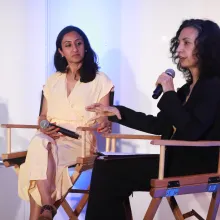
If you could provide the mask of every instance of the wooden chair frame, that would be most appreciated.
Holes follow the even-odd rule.
[[[215,220],[217,215],[218,208],[220,203],[220,154],[219,152],[218,169],[217,173],[211,173],[196,175],[174,177],[168,178],[164,178],[165,154],[165,146],[171,146],[176,147],[180,146],[197,147],[213,147],[220,146],[220,141],[187,141],[165,140],[161,140],[159,136],[145,135],[134,135],[112,134],[107,134],[103,136],[105,136],[107,145],[106,146],[108,149],[114,152],[116,147],[116,139],[138,139],[151,140],[151,145],[160,145],[159,168],[159,172],[158,179],[151,179],[151,187],[150,194],[152,198],[151,202],[145,215],[143,220],[152,220],[154,217],[163,198],[166,197],[169,205],[176,220],[182,220],[194,216],[200,220],[204,220],[195,210],[182,214],[182,213],[176,201],[174,196],[178,195],[191,194],[205,192],[211,192],[212,196],[206,220]]]
[[[56,201],[54,205],[58,208],[62,206],[68,216],[70,220],[77,220],[80,214],[87,202],[89,194],[89,185],[87,189],[73,189],[71,188],[61,200]],[[16,173],[18,174],[20,165],[25,162],[27,151],[17,152],[12,152],[11,149],[11,129],[39,129],[39,125],[30,125],[2,124],[1,127],[7,129],[7,152],[6,154],[2,154],[2,160],[5,167],[9,167],[14,166],[15,168]],[[95,128],[84,127],[80,127],[78,128],[82,133],[81,139],[82,141],[82,149],[81,156],[77,158],[77,162],[73,164],[69,167],[75,167],[73,174],[70,177],[73,185],[72,186],[76,183],[82,173],[82,172],[93,168],[94,161],[97,156],[95,155],[86,156],[86,141],[85,136],[86,138],[86,132],[95,130]],[[80,193],[84,194],[74,210],[73,211],[66,199],[66,196],[70,193]]]

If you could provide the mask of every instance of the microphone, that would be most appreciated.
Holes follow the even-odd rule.
[[[61,127],[54,124],[48,123],[50,122],[46,120],[42,120],[40,123],[40,127],[43,129],[45,129],[51,126],[53,126],[60,129],[59,130],[58,132],[62,133],[64,135],[75,139],[79,139],[80,137],[80,135],[74,132],[67,129]]]
[[[156,99],[162,94],[163,90],[162,86],[159,84],[158,84],[156,88],[153,92],[152,98],[153,97],[155,99]],[[168,69],[164,72],[173,78],[175,77],[175,71],[172,69]]]

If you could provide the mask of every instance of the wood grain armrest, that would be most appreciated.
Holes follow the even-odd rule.
[[[192,175],[184,176],[180,176],[165,178],[163,180],[155,179],[151,179],[151,186],[154,187],[158,188],[163,187],[168,187],[168,183],[172,181],[179,181],[179,182],[181,186],[186,185],[200,184],[204,183],[208,183],[210,177],[219,177],[220,175],[220,174],[216,173],[210,173],[206,174],[202,174]]]
[[[0,127],[5,128],[18,128],[33,129],[37,129],[40,127],[37,125],[31,125],[17,124],[1,124]]]
[[[2,154],[2,160],[6,160],[18,158],[22,157],[26,157],[27,153],[27,151],[22,151],[20,152],[15,152],[6,154]]]
[[[83,131],[95,131],[98,129],[95,127],[77,127],[76,130]]]
[[[189,146],[198,147],[209,147],[220,146],[220,141],[189,141],[173,140],[152,140],[151,143],[153,145],[170,146],[187,146],[191,147]]]
[[[102,136],[106,138],[124,139],[139,139],[150,140],[161,139],[161,136],[149,135],[141,135],[125,134],[117,134],[111,133],[109,134],[103,134]]]
[[[2,160],[5,167],[12,167],[10,166],[18,167],[23,163],[24,163],[26,158],[27,152],[28,151],[24,151],[20,152],[15,152],[6,154],[2,154]]]

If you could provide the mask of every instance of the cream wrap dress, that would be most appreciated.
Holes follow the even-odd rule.
[[[74,163],[77,157],[81,155],[81,140],[74,139],[64,136],[54,141],[53,139],[37,130],[35,135],[30,142],[25,163],[21,165],[18,176],[18,193],[21,198],[25,200],[29,200],[29,193],[33,198],[37,204],[41,206],[41,198],[36,184],[36,180],[42,180],[46,179],[47,166],[48,162],[48,155],[47,146],[50,141],[52,148],[52,152],[56,165],[55,190],[52,196],[57,201],[65,194],[72,185],[68,172],[68,166]],[[44,88],[44,96],[46,97],[48,106],[47,117],[48,121],[53,122],[62,127],[75,131],[77,127],[86,125],[89,119],[94,116],[94,113],[85,110],[85,106],[98,102],[106,95],[108,94],[113,87],[112,81],[102,72],[98,72],[95,79],[89,83],[85,83],[78,81],[68,97],[67,98],[66,73],[57,72],[49,77]],[[86,138],[86,151],[87,155],[96,150],[96,142],[94,134],[91,131]]]

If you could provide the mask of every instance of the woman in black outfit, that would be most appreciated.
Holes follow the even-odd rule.
[[[173,79],[165,73],[162,73],[157,80],[157,84],[161,84],[163,89],[163,94],[157,105],[160,111],[156,117],[132,110],[126,107],[122,106],[107,107],[100,104],[94,104],[87,107],[87,111],[93,111],[97,112],[97,118],[108,115],[110,121],[116,122],[134,129],[157,135],[161,135],[163,139],[185,140],[189,141],[204,140],[220,140],[220,31],[219,26],[215,23],[209,20],[192,19],[183,21],[171,43],[170,50],[173,60],[177,65],[178,69],[184,74],[187,83],[177,91],[174,90]],[[158,166],[159,156],[150,156],[142,158],[105,161],[98,158],[96,159],[92,175],[90,194],[88,204],[86,220],[121,220],[126,219],[123,204],[124,200],[134,191],[148,191],[150,188],[150,179],[158,177]],[[209,148],[189,147],[180,146],[178,147],[166,147],[165,177],[180,176],[216,172],[218,160],[218,147]]]

